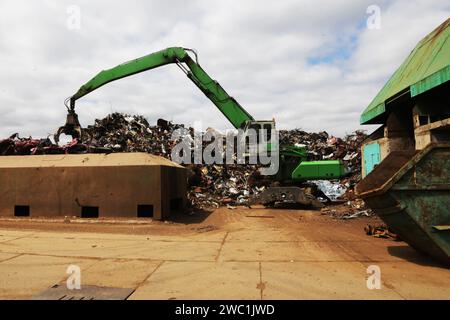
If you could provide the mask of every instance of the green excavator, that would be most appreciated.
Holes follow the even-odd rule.
[[[110,82],[152,69],[170,64],[176,64],[199,89],[204,93],[232,124],[237,129],[242,129],[244,133],[251,129],[258,131],[262,129],[269,133],[275,131],[275,120],[256,120],[232,97],[222,88],[220,84],[209,76],[199,64],[197,53],[191,49],[179,47],[171,47],[127,62],[107,70],[103,70],[85,84],[73,95],[65,101],[68,112],[66,124],[58,129],[54,139],[58,142],[60,134],[70,135],[74,138],[80,138],[82,134],[82,129],[75,111],[75,102],[82,97]],[[341,160],[332,160],[309,161],[306,147],[291,145],[280,145],[278,150],[279,158],[279,168],[276,174],[270,176],[275,185],[266,189],[258,197],[255,201],[267,205],[272,205],[279,202],[288,203],[300,203],[306,205],[316,205],[317,200],[298,186],[308,180],[328,180],[343,177],[346,173],[345,166]],[[194,60],[189,54],[193,54]]]

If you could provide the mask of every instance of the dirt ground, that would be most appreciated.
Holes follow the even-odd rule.
[[[419,253],[403,242],[390,239],[381,239],[368,236],[363,231],[365,225],[380,223],[376,218],[362,218],[347,220],[334,219],[318,211],[238,207],[234,210],[220,208],[212,212],[176,216],[169,222],[140,219],[135,220],[29,219],[0,219],[0,299],[28,299],[56,284],[64,284],[68,276],[66,270],[70,264],[81,267],[81,284],[133,289],[130,299],[450,299],[450,270]],[[381,289],[367,289],[367,267],[377,265],[381,272]]]

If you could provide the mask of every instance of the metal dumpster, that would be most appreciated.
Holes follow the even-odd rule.
[[[365,201],[368,206],[397,234],[412,247],[424,253],[432,256],[450,267],[450,143],[438,144],[431,143],[424,150],[407,152],[399,151],[390,153],[379,165],[356,186],[356,194]]]

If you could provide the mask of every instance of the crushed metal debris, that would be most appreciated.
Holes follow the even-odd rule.
[[[398,236],[390,230],[387,226],[383,224],[379,225],[372,225],[368,224],[370,225],[365,226],[364,230],[366,233],[368,235],[379,238],[387,238],[398,239]]]
[[[322,214],[331,216],[332,218],[345,220],[357,218],[362,217],[373,217],[374,215],[371,209],[367,207],[363,200],[359,199],[353,199],[341,204],[342,205],[335,206],[331,208],[325,207],[320,210]]]
[[[6,139],[0,140],[0,155],[78,154],[93,153],[133,152],[146,152],[170,159],[172,149],[177,142],[172,140],[172,132],[177,129],[184,128],[193,136],[194,129],[162,119],[158,119],[156,125],[151,126],[144,116],[136,115],[130,115],[119,113],[112,113],[101,119],[96,119],[93,124],[84,129],[80,139],[74,139],[68,143],[60,146],[52,141],[50,136],[43,139],[21,138],[17,132]],[[324,131],[317,133],[310,133],[297,129],[280,131],[280,143],[293,144],[299,146],[306,146],[310,160],[342,159],[351,171],[351,175],[339,180],[331,181],[310,181],[308,189],[313,185],[317,186],[317,197],[321,200],[343,201],[348,208],[346,218],[350,219],[357,216],[370,215],[369,211],[361,206],[356,211],[354,207],[361,203],[361,199],[355,204],[353,197],[353,188],[360,179],[361,163],[360,146],[367,135],[362,131],[357,131],[342,138],[332,136]],[[255,178],[258,167],[254,165],[203,165],[191,164],[186,166],[189,170],[188,184],[189,182],[188,198],[192,208],[206,209],[215,208],[224,205],[231,209],[238,205],[246,205],[250,196],[263,192],[268,185]]]

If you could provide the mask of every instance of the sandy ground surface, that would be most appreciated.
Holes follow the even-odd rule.
[[[374,217],[348,220],[335,220],[317,211],[255,208],[239,208],[235,210],[221,208],[211,213],[175,217],[171,223],[147,220],[74,220],[70,222],[60,220],[0,219],[0,299],[28,299],[55,284],[64,284],[68,276],[66,272],[69,265],[78,265],[81,269],[81,284],[88,285],[127,288],[134,290],[129,299],[450,299],[450,270],[419,253],[400,240],[374,238],[364,234],[364,225],[379,223]],[[381,289],[367,289],[367,267],[377,265],[381,271]]]

